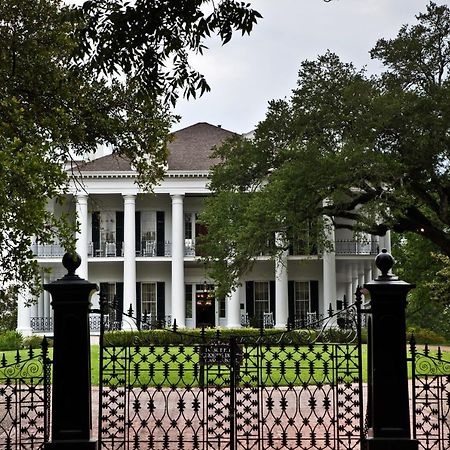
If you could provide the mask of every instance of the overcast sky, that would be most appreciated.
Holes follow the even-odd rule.
[[[370,72],[380,71],[381,66],[375,61],[371,61],[368,52],[380,37],[394,38],[402,24],[415,24],[415,15],[425,11],[428,1],[422,0],[334,0],[329,3],[319,0],[253,0],[252,4],[263,16],[251,35],[243,37],[237,35],[224,47],[213,41],[207,42],[208,48],[203,56],[195,56],[192,60],[194,67],[204,74],[211,87],[211,92],[196,100],[180,100],[175,112],[183,117],[174,127],[174,131],[199,122],[207,122],[240,133],[251,131],[259,121],[264,119],[268,101],[289,96],[295,86],[300,62],[306,59],[314,59],[328,49],[336,53],[345,61],[352,61],[358,68],[366,65]],[[443,0],[434,0],[438,4],[448,4]]]

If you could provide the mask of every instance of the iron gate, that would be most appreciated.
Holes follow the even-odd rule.
[[[103,333],[101,340],[101,368],[99,440],[101,449],[178,449],[257,450],[279,448],[358,450],[364,437],[363,418],[361,344],[359,306],[353,305],[344,311],[330,316],[311,330],[291,330],[285,331],[263,330],[238,336],[217,332],[211,335],[204,331],[198,336],[176,330],[161,330],[149,333],[136,333],[136,343],[132,346],[114,345],[115,333]],[[336,328],[336,323],[346,324],[340,330]],[[158,332],[161,340],[165,343],[158,345]]]
[[[413,437],[417,439],[421,450],[446,450],[450,448],[450,361],[439,348],[432,351],[427,344],[421,351],[417,349],[414,337],[410,339],[410,359],[412,375],[412,423]]]
[[[49,432],[51,374],[52,362],[48,354],[48,344],[46,339],[44,338],[40,349],[34,350],[30,348],[25,356],[17,351],[12,361],[3,354],[0,359],[0,448],[7,450],[19,449],[34,450],[40,450],[48,440]]]

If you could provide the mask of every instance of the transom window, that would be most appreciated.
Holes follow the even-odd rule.
[[[310,295],[309,282],[299,281],[295,281],[295,313],[297,317],[307,316],[305,315],[310,311]]]
[[[156,285],[156,283],[142,283],[141,288],[141,310],[143,314],[147,314],[151,317],[156,317],[157,311]]]

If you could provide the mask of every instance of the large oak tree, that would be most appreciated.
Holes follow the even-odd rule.
[[[430,2],[425,12],[417,16],[417,24],[403,26],[394,39],[380,39],[369,54],[383,63],[384,72],[371,76],[329,52],[313,61],[302,62],[297,84],[290,99],[271,102],[265,120],[258,125],[253,139],[236,139],[217,149],[216,154],[223,161],[214,168],[211,184],[214,194],[203,217],[209,228],[206,246],[211,256],[211,271],[227,290],[237,277],[248,269],[255,255],[266,253],[276,254],[285,247],[292,236],[301,236],[307,227],[317,230],[314,239],[326,241],[323,231],[326,217],[338,228],[345,227],[355,231],[383,235],[388,230],[417,233],[429,240],[446,255],[450,255],[450,76],[450,8]],[[272,239],[278,231],[286,239]]]
[[[46,209],[48,198],[62,199],[71,172],[65,170],[67,163],[95,150],[98,144],[113,146],[117,152],[129,158],[142,173],[142,181],[149,185],[161,177],[166,156],[166,144],[172,119],[166,109],[154,98],[144,95],[133,80],[99,77],[88,62],[73,63],[72,56],[78,45],[77,30],[83,22],[77,9],[62,6],[60,0],[12,0],[0,3],[0,288],[0,296],[5,296],[25,285],[31,289],[40,288],[36,282],[38,271],[30,247],[33,236],[43,244],[58,239],[69,249],[74,249],[73,219],[56,217]]]

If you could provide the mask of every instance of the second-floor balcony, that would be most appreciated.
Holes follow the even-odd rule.
[[[379,253],[379,241],[336,240],[335,245],[335,253],[342,256],[363,255],[375,255]],[[154,258],[155,257],[168,257],[172,256],[172,244],[170,241],[160,242],[153,240],[147,240],[143,239],[136,247],[135,251],[136,257]],[[95,258],[103,258],[124,257],[124,242],[110,242],[98,243],[90,242],[88,246],[88,257]],[[59,244],[42,244],[34,243],[31,248],[34,254],[39,258],[61,258],[65,252],[64,248]],[[292,246],[290,250],[290,255],[296,256],[301,255],[315,255],[318,253],[317,248],[313,246],[306,249],[302,246]],[[196,250],[195,240],[191,239],[185,239],[184,246],[184,256],[189,257],[201,256]]]

